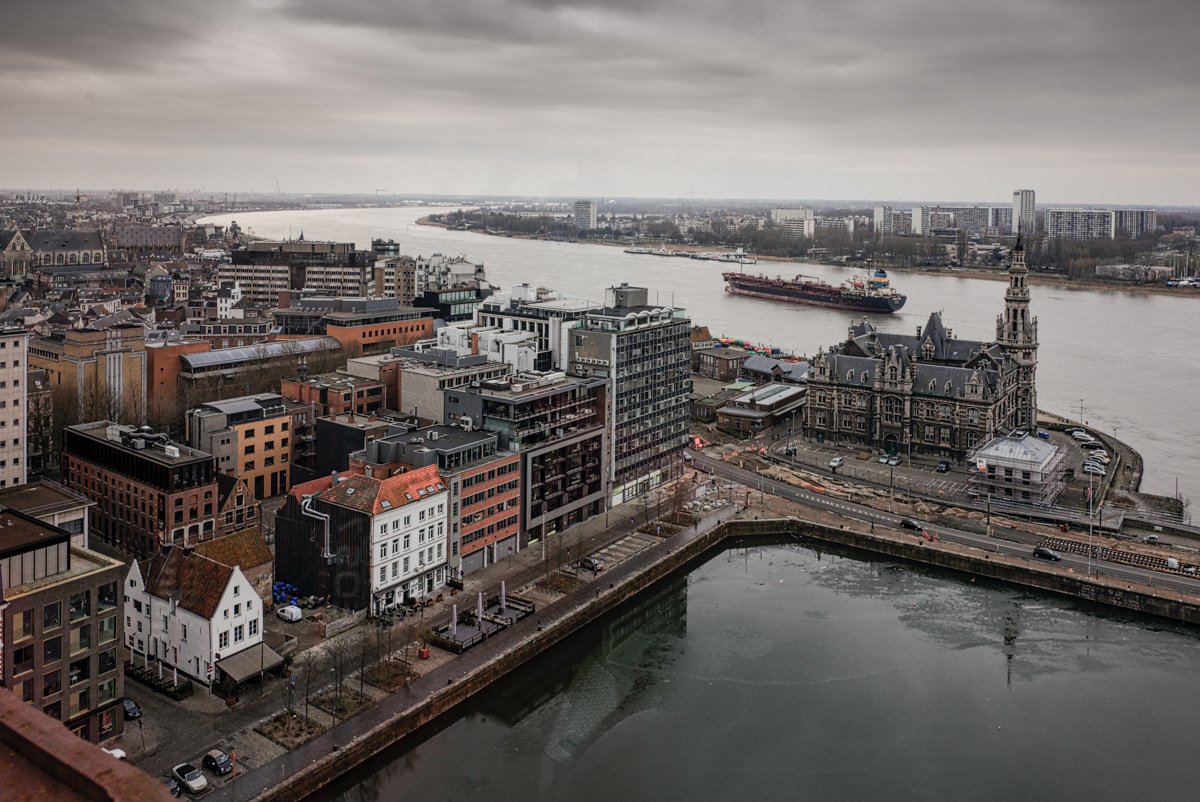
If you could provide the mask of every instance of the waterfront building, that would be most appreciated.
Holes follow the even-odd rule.
[[[683,309],[648,304],[648,289],[624,284],[606,290],[606,306],[600,309],[588,311],[569,333],[569,372],[574,375],[605,379],[611,384],[606,399],[611,436],[606,444],[609,492],[615,505],[651,490],[674,474],[688,439],[689,418],[690,322]]]
[[[449,256],[439,253],[435,253],[428,257],[418,256],[414,261],[413,290],[416,298],[421,299],[426,293],[458,287],[469,286],[490,289],[491,285],[487,282],[483,264],[472,263],[463,256]]]
[[[497,433],[460,427],[436,426],[413,430],[394,425],[394,432],[366,443],[365,448],[351,457],[350,467],[360,468],[369,476],[386,476],[397,471],[436,465],[449,490],[448,567],[452,579],[457,580],[520,550],[521,460],[519,454],[499,448]]]
[[[736,395],[716,410],[718,424],[727,429],[751,435],[791,418],[804,402],[805,389],[792,385],[770,383]]]
[[[584,231],[595,229],[597,226],[597,206],[595,200],[577,200],[574,205],[574,222],[577,229]]]
[[[912,222],[913,216],[911,210],[898,210],[888,206],[875,207],[874,214],[874,231],[881,236],[906,236],[912,234]]]
[[[805,435],[821,441],[848,442],[893,452],[912,452],[959,458],[997,434],[1036,427],[1037,320],[1029,315],[1029,295],[1023,249],[1018,239],[1009,273],[1004,313],[998,317],[995,343],[955,339],[936,311],[914,336],[880,332],[866,319],[850,327],[848,340],[828,351],[821,349],[813,360],[807,375],[808,390],[802,424]]]
[[[1114,209],[1114,228],[1116,232],[1124,232],[1132,239],[1137,239],[1148,236],[1154,236],[1158,230],[1156,211],[1152,209]]]
[[[969,455],[968,493],[976,497],[1015,503],[1048,506],[1053,504],[1066,487],[1066,450],[1025,431],[1014,431],[1007,435],[995,437],[972,450]]]
[[[785,235],[795,238],[813,238],[816,228],[816,220],[813,210],[805,208],[797,209],[776,208],[771,210],[771,220]]]
[[[149,558],[131,563],[123,585],[124,615],[130,626],[126,630],[126,647],[132,652],[131,663],[143,661],[148,668],[150,660],[208,686],[226,675],[238,683],[279,665],[283,660],[262,641],[263,603],[239,567],[222,564],[189,548],[166,545]]]
[[[292,414],[281,395],[268,393],[226,399],[199,404],[188,411],[186,417],[186,435],[189,445],[212,455],[219,472],[244,479],[258,500],[286,492],[289,486],[290,425]]]
[[[447,578],[446,529],[448,506],[448,489],[435,464],[384,478],[350,472],[324,476],[293,487],[276,517],[276,579],[296,586],[302,595],[328,596],[332,604],[352,611],[368,609],[377,614],[396,602],[409,602],[444,587]]]
[[[88,420],[108,418],[141,424],[146,414],[147,363],[146,356],[145,329],[141,324],[124,324],[102,330],[86,329],[68,329],[30,338],[28,342],[29,367],[45,370],[51,385],[71,388],[81,417]],[[15,337],[0,338],[0,362],[6,346],[9,351],[15,347],[24,352],[26,339],[22,334],[20,346],[14,346]]]
[[[447,423],[497,433],[499,449],[520,453],[522,498],[519,547],[549,537],[606,509],[606,449],[609,382],[604,378],[568,376],[561,372],[527,372],[479,382],[478,387],[468,386],[445,393],[445,412]]]
[[[124,628],[118,607],[124,570],[121,562],[72,544],[72,534],[14,509],[0,509],[0,640],[0,683],[19,699],[59,721],[82,739],[95,743],[120,734],[124,725],[119,705],[124,695],[123,662],[118,653]]]
[[[1100,239],[1111,239],[1115,237],[1115,216],[1112,210],[1100,209],[1049,209],[1046,214],[1046,236],[1051,239],[1075,239],[1079,240]]]
[[[751,352],[737,347],[710,348],[697,351],[698,361],[696,372],[703,377],[730,382],[735,381],[738,377],[744,362],[751,356]]]
[[[1032,236],[1036,233],[1036,208],[1035,191],[1031,189],[1019,189],[1014,191],[1010,224],[1014,227],[1012,234]]]
[[[64,432],[62,470],[65,485],[96,503],[91,521],[91,533],[112,546],[144,559],[162,544],[188,545],[215,536],[217,485],[216,460],[210,454],[171,441],[166,435],[104,420],[67,427]]]
[[[983,206],[922,206],[911,209],[911,230],[914,234],[929,235],[935,232],[956,229],[975,235],[984,233],[998,216],[994,212],[993,207]]]

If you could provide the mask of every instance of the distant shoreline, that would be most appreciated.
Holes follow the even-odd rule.
[[[1029,284],[1080,290],[1122,292],[1190,298],[1200,298],[1200,288],[1168,287],[1162,284],[1133,284],[1095,279],[1071,279],[1060,276],[1030,272],[1028,278]],[[976,268],[918,268],[886,267],[900,275],[906,273],[994,281],[1008,281],[1007,267],[1001,266],[992,269]],[[811,262],[781,257],[761,256],[757,260],[764,262],[801,265],[806,264],[818,264],[844,267],[848,265],[829,262]],[[511,238],[535,240],[543,238],[522,234],[500,234],[484,231],[470,230],[465,233]],[[588,240],[569,240],[577,244],[620,247],[624,243]],[[434,221],[428,216],[417,219],[417,224],[448,229],[444,223]],[[680,250],[707,250],[693,246],[678,246]]]

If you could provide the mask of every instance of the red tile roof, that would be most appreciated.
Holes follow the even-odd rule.
[[[329,489],[331,485],[331,475],[326,475],[300,484],[294,485],[288,494],[301,499],[306,496],[322,492]],[[357,468],[342,472],[338,475],[347,477],[362,474],[362,469]]]
[[[422,468],[382,479],[364,476],[360,474],[354,475],[321,493],[321,500],[374,515],[381,514],[437,493],[447,491],[437,466],[431,465]]]
[[[180,606],[206,619],[212,619],[233,573],[233,568],[196,553],[186,554],[184,549],[174,546],[166,556],[160,552],[138,564],[144,578],[147,592],[160,599],[168,599],[176,590],[180,591]]]
[[[197,544],[196,552],[224,565],[240,567],[243,571],[273,561],[271,550],[256,527],[223,537]]]

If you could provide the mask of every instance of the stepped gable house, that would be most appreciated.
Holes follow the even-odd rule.
[[[1035,427],[1037,418],[1035,379],[1037,359],[1037,320],[1029,315],[1029,295],[1023,249],[1018,239],[1010,269],[1003,314],[998,317],[995,343],[955,339],[936,311],[913,336],[878,331],[867,319],[850,327],[848,340],[830,351],[819,351],[808,374],[808,398],[803,417],[804,434],[822,441],[859,444],[894,452],[931,454],[958,458],[995,435]]]

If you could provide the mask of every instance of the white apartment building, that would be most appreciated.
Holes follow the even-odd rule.
[[[812,238],[815,232],[816,226],[815,214],[812,209],[802,208],[777,208],[771,210],[771,221],[777,225],[788,236],[796,238]]]
[[[1011,224],[1014,228],[1013,232],[1032,237],[1036,230],[1036,212],[1035,191],[1031,189],[1019,189],[1014,191],[1012,209]]]
[[[1098,209],[1049,209],[1046,215],[1046,233],[1051,240],[1056,238],[1086,240],[1091,239],[1114,238],[1116,230],[1115,223],[1115,215],[1112,210]]]
[[[239,568],[227,566],[193,552],[190,548],[167,546],[148,560],[132,562],[125,580],[124,601],[126,646],[132,651],[132,663],[156,661],[206,685],[226,674],[238,681],[279,664],[280,658],[262,643],[262,602]]]
[[[574,219],[576,228],[583,230],[589,230],[597,228],[597,208],[595,200],[577,200],[574,205]]]
[[[218,266],[217,277],[220,282],[231,281],[240,285],[243,296],[256,303],[277,304],[279,299],[279,293],[290,289],[290,267],[285,264],[242,264],[223,263]]]

